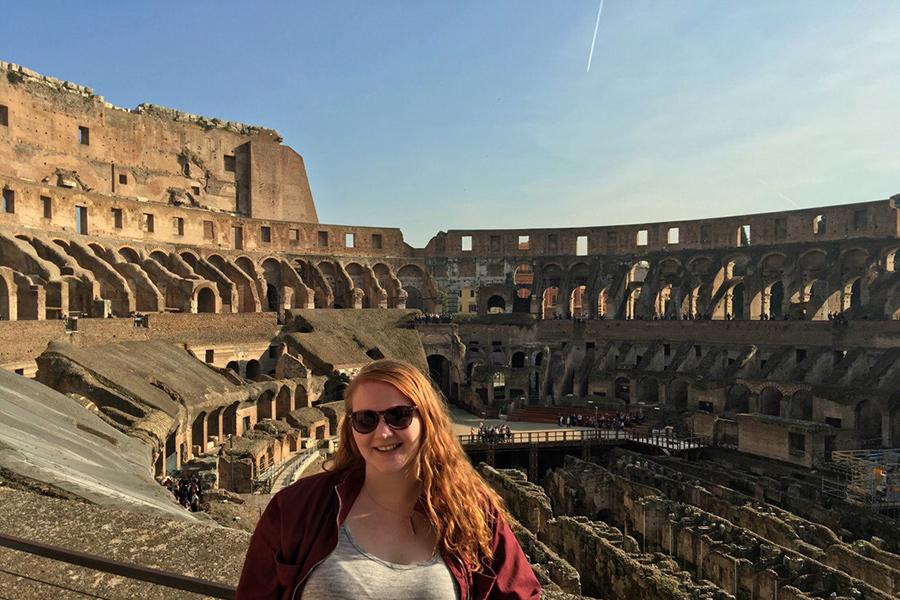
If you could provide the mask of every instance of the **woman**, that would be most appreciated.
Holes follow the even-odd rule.
[[[508,526],[499,496],[484,483],[467,459],[453,433],[447,410],[426,376],[409,363],[381,359],[364,367],[345,391],[345,416],[339,428],[339,449],[324,473],[303,479],[274,496],[253,534],[237,592],[237,599],[285,599],[300,600],[376,598],[458,599],[462,600],[540,598],[540,588],[529,563]]]

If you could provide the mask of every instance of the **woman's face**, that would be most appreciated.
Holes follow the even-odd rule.
[[[375,430],[367,434],[361,434],[351,426],[352,435],[359,451],[367,466],[385,474],[400,472],[413,463],[419,451],[422,431],[422,423],[418,412],[414,412],[410,425],[404,429],[395,430],[390,428],[381,417]],[[366,410],[383,411],[396,406],[413,406],[413,403],[390,384],[376,381],[364,381],[356,388],[352,400],[352,411]]]

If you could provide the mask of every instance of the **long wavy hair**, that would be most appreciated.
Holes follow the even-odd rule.
[[[358,373],[344,393],[345,417],[339,427],[339,448],[325,469],[335,472],[364,465],[364,461],[354,441],[349,417],[354,393],[362,382],[375,381],[390,384],[415,405],[422,424],[420,447],[416,460],[416,473],[422,488],[420,499],[426,510],[426,517],[438,533],[439,544],[444,553],[458,557],[475,572],[482,571],[482,561],[492,561],[492,519],[505,517],[506,509],[500,496],[488,486],[470,463],[453,431],[447,407],[428,377],[411,364],[399,360],[383,359],[368,364]]]

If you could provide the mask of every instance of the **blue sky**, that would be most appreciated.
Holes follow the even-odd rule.
[[[599,1],[496,0],[457,2],[371,1],[287,2],[34,2],[6,5],[0,28],[0,59],[23,64],[40,72],[85,84],[121,107],[150,102],[197,113],[276,128],[305,159],[321,222],[401,227],[408,242],[420,248],[440,229],[600,225],[715,216],[880,199],[900,192],[900,1],[761,1],[757,2],[605,0],[590,72],[585,72]]]

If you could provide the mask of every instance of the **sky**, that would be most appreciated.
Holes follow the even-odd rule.
[[[590,71],[587,67],[599,0],[364,1],[262,1],[48,2],[32,0],[6,5],[0,27],[0,60],[22,64],[39,72],[89,86],[114,104],[130,108],[145,102],[276,129],[304,159],[321,223],[400,227],[408,244],[422,248],[436,232],[454,229],[594,226],[720,216],[884,199],[900,192],[900,1],[730,1],[604,0]]]

